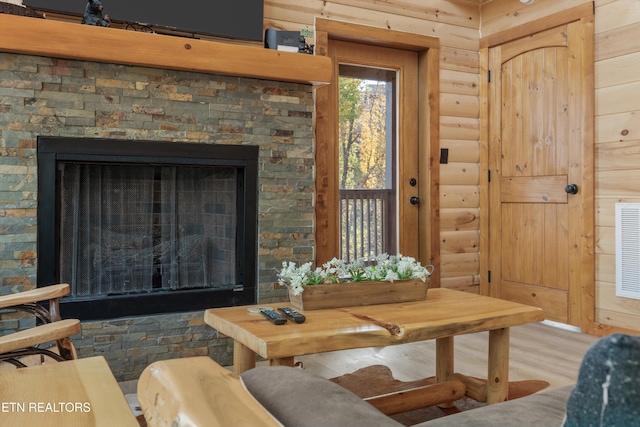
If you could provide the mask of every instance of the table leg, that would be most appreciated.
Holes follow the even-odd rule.
[[[509,353],[509,344],[510,332],[509,328],[503,328],[489,331],[488,377],[487,388],[487,404],[498,403],[507,400],[508,396]]]
[[[256,354],[250,349],[240,342],[234,339],[234,353],[233,357],[234,367],[234,372],[238,375],[246,371],[255,367],[256,363]]]
[[[454,373],[454,336],[436,339],[436,383],[442,383],[451,379]],[[442,408],[449,408],[454,406],[454,401],[437,405]]]
[[[293,367],[295,362],[294,361],[294,357],[286,357],[284,358],[274,359],[270,359],[269,361],[269,365],[272,366],[284,366]]]

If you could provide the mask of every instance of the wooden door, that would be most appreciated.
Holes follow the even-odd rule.
[[[589,329],[594,317],[593,286],[593,113],[593,21],[584,19],[553,28],[491,48],[489,52],[489,68],[491,72],[489,87],[489,127],[490,279],[490,295],[543,308],[547,319]]]
[[[411,197],[420,195],[419,170],[419,113],[418,96],[419,92],[418,53],[401,49],[369,45],[338,40],[331,40],[327,54],[334,60],[334,80],[331,85],[318,90],[318,110],[322,109],[320,121],[323,125],[322,132],[326,132],[322,144],[326,144],[328,140],[338,141],[338,102],[339,97],[337,79],[341,75],[340,66],[345,65],[375,69],[390,70],[397,74],[396,102],[397,116],[396,120],[397,130],[394,138],[397,161],[393,163],[395,187],[395,196],[393,201],[395,240],[396,252],[419,259],[419,235],[417,231],[421,206],[429,210],[428,205],[410,203]],[[319,183],[325,186],[331,185],[337,189],[338,161],[337,143],[333,143],[329,164],[323,165],[323,174],[332,183],[324,182]],[[339,224],[338,216],[340,205],[335,191],[335,200],[330,205],[331,212],[326,213],[332,224]],[[337,247],[333,252],[318,254],[318,261],[324,262],[340,254]],[[339,227],[333,226],[333,240],[340,243],[340,236],[336,235]],[[323,145],[318,144],[319,151]],[[322,226],[321,219],[318,227]]]

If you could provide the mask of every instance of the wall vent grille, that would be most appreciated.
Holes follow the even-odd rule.
[[[616,296],[631,298],[636,299],[640,299],[640,203],[616,203]]]

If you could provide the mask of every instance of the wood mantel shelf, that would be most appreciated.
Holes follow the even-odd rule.
[[[328,57],[294,53],[214,41],[209,41],[107,28],[6,14],[0,14],[0,51],[51,57],[189,71],[318,85],[329,84],[333,73],[332,61]]]

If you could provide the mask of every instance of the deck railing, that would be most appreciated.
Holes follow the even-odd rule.
[[[371,259],[382,253],[395,253],[395,213],[394,190],[382,189],[369,190],[364,188],[356,190],[340,190],[340,222],[341,258],[346,261],[352,261],[356,259]]]

